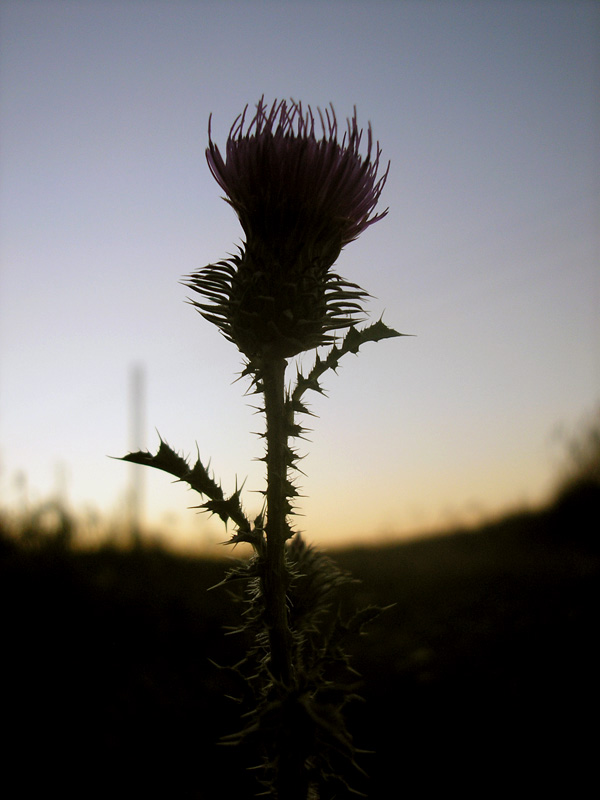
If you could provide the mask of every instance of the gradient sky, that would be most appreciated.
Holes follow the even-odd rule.
[[[327,546],[433,529],[541,501],[550,489],[560,454],[554,432],[572,428],[600,399],[599,247],[600,3],[539,1],[303,2],[211,2],[3,0],[0,6],[0,464],[0,505],[13,509],[62,492],[73,509],[115,517],[123,510],[131,466],[106,458],[129,450],[128,385],[132,364],[143,364],[146,376],[146,446],[157,447],[156,429],[175,449],[194,454],[195,441],[228,492],[247,476],[245,502],[249,514],[259,510],[262,482],[262,442],[249,432],[262,429],[240,382],[232,383],[242,364],[237,350],[187,304],[181,277],[234,251],[242,230],[206,167],[207,122],[212,111],[214,139],[223,145],[230,125],[246,103],[290,97],[316,107],[332,104],[343,122],[356,105],[360,124],[370,122],[392,169],[381,201],[390,214],[342,252],[336,269],[371,292],[370,316],[416,337],[371,344],[325,380],[329,398],[313,397],[312,442],[305,445],[301,530]],[[223,540],[222,526],[185,509],[197,499],[162,473],[146,470],[146,515],[180,543]]]

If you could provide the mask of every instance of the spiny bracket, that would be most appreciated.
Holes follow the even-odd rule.
[[[306,376],[299,371],[295,388],[288,396],[286,403],[291,413],[309,413],[301,400],[306,390],[312,390],[320,393],[324,393],[318,379],[328,370],[336,371],[342,356],[348,353],[357,354],[360,347],[367,342],[377,342],[384,339],[409,335],[400,333],[389,327],[381,319],[360,331],[353,326],[347,332],[340,346],[334,345],[325,358],[323,359],[317,354],[314,365]]]
[[[154,455],[147,451],[140,451],[123,456],[120,460],[152,467],[162,470],[176,477],[179,481],[187,483],[192,489],[209,498],[208,502],[196,507],[213,513],[217,513],[225,524],[230,518],[242,531],[251,531],[251,525],[241,508],[239,488],[230,498],[225,498],[223,491],[210,474],[207,467],[203,465],[198,454],[196,462],[191,469],[186,459],[177,453],[161,438],[158,451]]]

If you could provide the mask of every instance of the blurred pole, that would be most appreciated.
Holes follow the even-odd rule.
[[[145,371],[143,365],[137,364],[130,369],[130,452],[136,452],[144,449],[145,443]],[[131,483],[129,495],[129,524],[132,543],[137,546],[140,542],[141,532],[144,520],[144,469],[141,465],[131,464]]]

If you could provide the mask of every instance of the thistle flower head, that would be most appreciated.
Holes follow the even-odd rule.
[[[353,325],[366,293],[357,286],[330,272],[343,246],[357,238],[361,232],[388,213],[374,214],[388,171],[378,178],[381,150],[373,145],[372,130],[368,126],[366,156],[359,154],[363,133],[359,128],[355,112],[340,142],[334,110],[318,111],[322,136],[317,137],[315,119],[309,106],[305,113],[300,102],[275,101],[269,109],[261,100],[251,121],[246,123],[247,107],[234,123],[227,139],[225,159],[212,139],[209,122],[208,166],[237,214],[246,239],[238,255],[190,275],[186,284],[210,302],[193,302],[205,317],[216,324],[248,357],[271,354],[287,357],[331,341],[330,331]]]

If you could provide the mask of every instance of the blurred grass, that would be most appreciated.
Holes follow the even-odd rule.
[[[376,751],[362,758],[370,779],[361,787],[371,799],[405,795],[409,797],[458,791],[464,796],[488,796],[482,785],[537,793],[568,779],[570,796],[580,796],[575,785],[595,762],[588,725],[595,725],[598,703],[597,621],[599,606],[600,548],[597,538],[600,503],[597,486],[595,496],[571,493],[544,512],[515,515],[477,530],[382,548],[355,549],[334,554],[337,562],[362,582],[348,589],[344,604],[393,604],[353,646],[353,663],[363,676],[361,693],[367,702],[352,704],[349,712],[357,746]],[[47,542],[36,546],[2,537],[1,580],[3,608],[3,723],[9,737],[6,764],[19,780],[19,797],[44,796],[51,789],[66,797],[170,797],[175,798],[252,797],[256,789],[242,753],[215,745],[218,737],[239,727],[239,707],[226,696],[237,691],[233,678],[210,661],[232,666],[242,657],[244,642],[223,633],[223,625],[236,625],[240,610],[224,589],[206,590],[221,580],[227,563],[185,558],[154,549],[77,551]]]

